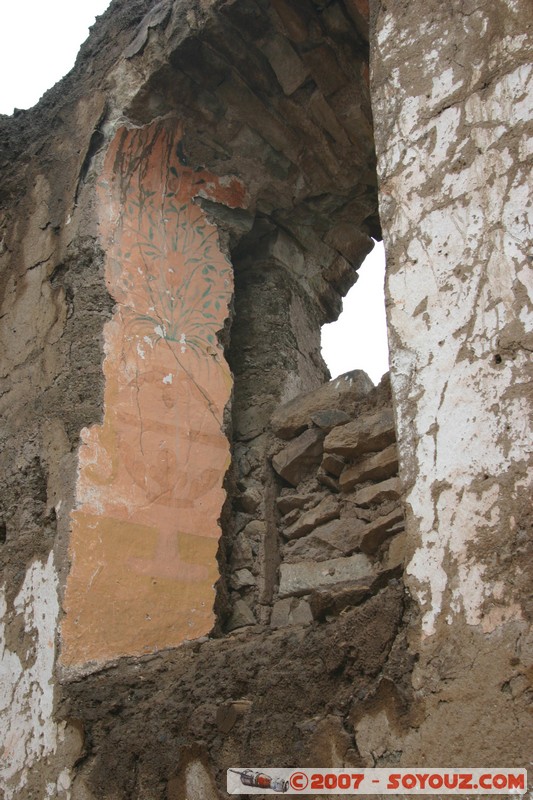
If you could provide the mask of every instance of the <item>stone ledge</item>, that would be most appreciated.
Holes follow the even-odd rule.
[[[391,477],[397,473],[398,469],[398,457],[396,444],[392,444],[380,452],[373,453],[367,456],[356,463],[345,468],[341,474],[339,482],[340,487],[343,492],[348,492],[355,488],[358,484],[370,480],[384,480]]]
[[[299,538],[310,532],[319,526],[341,516],[339,505],[334,495],[327,495],[318,505],[303,514],[289,527],[283,531],[283,535],[290,540]]]
[[[324,433],[317,429],[308,429],[294,440],[286,447],[273,457],[272,464],[277,473],[285,480],[295,486],[299,483],[312,468],[320,463],[322,457]]]
[[[401,492],[401,486],[399,478],[395,477],[363,488],[355,492],[353,499],[355,505],[364,507],[374,505],[378,505],[386,501],[394,500],[398,500]]]
[[[310,424],[312,415],[332,409],[343,411],[352,414],[356,403],[367,395],[374,387],[372,382],[365,372],[357,369],[344,374],[313,391],[295,398],[277,409],[273,414],[271,424],[273,432],[282,439],[290,439],[302,431]]]
[[[369,578],[373,575],[372,564],[365,554],[357,554],[347,558],[339,558],[317,563],[310,561],[291,564],[282,564],[280,568],[280,575],[279,594],[280,598],[302,595],[322,586],[334,585],[348,581],[355,581],[365,577]]]
[[[349,607],[359,605],[386,586],[391,580],[401,577],[402,567],[383,571],[373,578],[365,578],[330,589],[313,591],[309,597],[309,605],[314,620],[321,621],[329,615],[337,615]]]
[[[349,458],[354,458],[367,453],[380,450],[392,444],[396,439],[393,414],[391,409],[384,409],[378,412],[364,415],[344,425],[334,428],[326,437],[324,444],[324,451]]]

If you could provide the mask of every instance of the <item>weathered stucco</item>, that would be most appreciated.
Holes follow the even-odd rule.
[[[404,750],[405,758],[418,759],[423,751],[438,755],[429,744],[437,731],[450,724],[449,709],[461,706],[465,735],[449,757],[461,760],[506,757],[516,764],[527,757],[526,738],[521,740],[524,708],[511,720],[504,685],[525,673],[531,653],[530,610],[524,603],[524,589],[532,568],[524,549],[531,526],[531,355],[533,322],[530,243],[531,237],[530,111],[533,106],[533,70],[527,41],[533,18],[530,3],[500,0],[495,3],[429,3],[422,12],[418,3],[376,6],[374,23],[373,94],[381,212],[388,262],[387,294],[393,389],[395,395],[402,475],[405,483],[411,555],[406,571],[408,586],[422,608],[420,649],[423,657],[415,672],[416,689],[422,693],[429,680],[437,681],[431,715]],[[456,673],[457,697],[441,684],[446,674],[434,664],[436,652],[456,646],[447,668]],[[480,748],[477,729],[482,719],[485,728],[495,724],[499,733]],[[484,686],[483,696],[465,702],[466,686]],[[492,665],[507,647],[508,664]],[[434,709],[446,697],[445,711]],[[513,729],[511,748],[504,744]],[[477,653],[471,665],[468,652]]]
[[[532,105],[531,7],[526,0],[374,0],[205,2],[115,0],[84,45],[74,71],[33,110],[0,120],[0,327],[3,344],[0,383],[2,493],[0,497],[1,634],[0,785],[8,800],[221,800],[229,766],[526,766],[530,757],[531,611],[531,337],[529,135],[526,118]],[[360,372],[329,383],[319,347],[319,325],[336,317],[358,267],[382,229],[385,240],[392,393],[387,379],[374,389]]]
[[[80,752],[81,744],[79,731],[54,718],[56,637],[59,606],[57,574],[52,552],[45,563],[36,560],[28,570],[21,588],[14,602],[12,614],[8,614],[4,592],[0,591],[0,613],[4,621],[0,626],[0,720],[2,728],[2,751],[0,763],[0,782],[5,800],[17,797],[57,798],[63,800],[70,800],[71,765]],[[18,634],[16,640],[11,640],[14,629]]]
[[[53,554],[49,555],[47,563],[35,562],[27,573],[24,583],[14,602],[14,610],[19,619],[19,624],[24,637],[28,639],[26,651],[20,655],[10,650],[5,638],[5,626],[2,624],[2,665],[1,708],[3,720],[7,732],[3,743],[2,780],[6,785],[16,776],[18,781],[12,787],[12,791],[25,785],[28,770],[40,759],[54,752],[57,745],[58,729],[53,720],[53,681],[56,627],[58,611],[57,578],[53,563]],[[2,594],[1,609],[3,619],[7,610],[5,600]]]
[[[104,416],[102,424],[83,430],[70,551],[72,565],[65,595],[66,616],[62,628],[62,664],[76,666],[120,656],[147,653],[208,634],[214,624],[214,585],[218,578],[216,555],[220,530],[218,522],[224,500],[222,485],[230,460],[229,444],[223,432],[223,413],[231,393],[231,377],[216,333],[224,327],[232,295],[232,266],[220,251],[216,231],[192,200],[199,194],[234,207],[242,200],[242,188],[235,180],[222,181],[206,172],[183,167],[179,160],[181,131],[175,120],[138,131],[119,129],[108,151],[99,183],[100,240],[106,252],[106,280],[109,293],[117,302],[113,317],[104,328]]]

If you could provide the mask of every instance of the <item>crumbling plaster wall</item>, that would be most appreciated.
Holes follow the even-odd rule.
[[[529,589],[531,582],[531,356],[533,322],[531,288],[531,111],[533,107],[532,4],[515,0],[480,3],[466,1],[444,3],[390,2],[374,3],[373,30],[372,91],[380,189],[380,210],[387,255],[387,300],[393,383],[411,553],[406,570],[407,585],[421,608],[421,621],[411,632],[411,645],[420,655],[412,683],[424,709],[418,727],[405,735],[395,731],[389,711],[366,720],[361,732],[380,749],[402,750],[402,763],[526,763],[531,753],[528,689],[533,651]],[[443,740],[444,729],[454,733]]]
[[[122,235],[121,213],[104,222],[109,211],[101,197],[106,155],[128,128],[146,132],[146,154],[128,171],[128,148],[116,152],[116,197],[134,176],[142,190],[161,125],[176,133],[173,170],[200,178],[199,167],[213,171],[191,215],[199,223],[207,214],[225,258],[233,250],[240,265],[243,287],[260,279],[261,262],[246,266],[246,233],[273,277],[273,294],[280,292],[279,319],[267,327],[272,338],[264,352],[278,348],[281,363],[258,425],[265,429],[276,403],[323,381],[326,372],[318,352],[318,325],[338,314],[342,294],[355,279],[355,270],[371,246],[369,235],[379,233],[368,86],[366,21],[355,6],[350,14],[338,7],[323,15],[313,4],[296,12],[288,4],[227,4],[219,15],[215,4],[194,5],[118,2],[97,26],[80,55],[75,70],[33,110],[2,120],[2,200],[3,470],[7,480],[2,506],[2,559],[5,600],[3,655],[8,678],[3,706],[3,790],[7,797],[83,796],[85,777],[69,771],[78,757],[89,755],[87,775],[95,792],[102,766],[120,756],[124,766],[99,793],[129,792],[133,727],[118,751],[99,738],[109,710],[91,719],[93,709],[117,693],[100,671],[94,687],[64,667],[96,668],[100,658],[159,650],[176,643],[176,632],[136,645],[136,624],[115,629],[127,638],[125,647],[106,640],[106,608],[113,613],[117,602],[124,621],[136,590],[109,566],[137,562],[127,535],[117,559],[104,558],[112,605],[96,603],[90,589],[101,581],[102,520],[159,480],[150,459],[133,458],[123,441],[144,436],[143,424],[155,425],[149,383],[162,367],[140,373],[145,405],[135,420],[134,397],[127,379],[132,372],[130,340],[121,331],[120,321],[137,306],[122,302],[127,289],[138,296],[135,273],[113,274],[113,249]],[[142,796],[151,764],[158,765],[157,790],[161,793],[172,776],[171,766],[195,741],[203,741],[202,759],[214,759],[205,744],[224,730],[207,715],[205,736],[196,722],[162,760],[151,746],[131,790]],[[378,601],[393,609],[383,624],[382,648],[370,668],[373,676],[388,652],[403,609],[398,588]],[[215,184],[228,188],[237,174],[246,189],[246,211],[239,216]],[[117,451],[132,483],[109,499]],[[212,683],[210,708],[224,707],[233,682]],[[187,700],[177,713],[170,702],[166,726],[176,712],[183,726],[198,702],[185,685]],[[288,724],[293,738],[298,728],[283,719],[287,695],[278,698],[278,742],[284,742]],[[220,671],[221,659],[207,655],[192,671],[209,664],[207,683]],[[123,532],[115,521],[105,529],[105,548]],[[263,436],[257,452],[262,471],[267,463],[268,436]],[[80,516],[88,510],[99,514],[78,537]],[[166,371],[158,380],[172,405],[173,390]],[[58,667],[59,621],[67,610],[61,642],[64,662]],[[334,726],[348,750],[351,740],[337,717]],[[212,348],[218,358],[227,344],[227,332]],[[242,741],[236,731],[233,760],[240,760]],[[216,542],[218,510],[212,509],[210,527]],[[161,680],[158,663],[150,691],[159,692]],[[245,414],[235,413],[235,429],[246,429]],[[216,564],[211,546],[208,569],[212,583]],[[129,660],[125,675],[137,675],[138,663]],[[219,496],[226,467],[217,464]],[[162,176],[169,165],[161,158],[154,171]],[[323,698],[317,687],[315,706],[320,717]],[[146,516],[151,509],[141,501],[135,513]],[[111,430],[119,444],[115,453],[107,435]],[[315,646],[329,648],[322,630]],[[256,761],[262,749],[253,745],[249,757]],[[154,604],[143,600],[146,622]],[[145,720],[141,714],[135,726],[140,736]],[[212,605],[212,586],[208,586],[204,601]],[[221,304],[221,328],[229,296]],[[167,688],[179,677],[174,667]],[[80,618],[87,636],[78,636]],[[249,368],[245,358],[235,371]],[[254,692],[250,674],[247,693]]]
[[[380,551],[387,580],[310,592],[310,601],[277,596],[279,560],[292,550],[282,533],[296,523],[276,517],[276,495],[288,489],[273,472],[271,416],[277,404],[319,385],[325,374],[317,349],[318,325],[334,317],[374,234],[379,235],[368,76],[368,7],[365,0],[332,3],[248,2],[190,4],[116,1],[85,45],[73,73],[34,110],[2,121],[1,261],[2,313],[2,467],[6,476],[0,533],[3,576],[2,668],[7,676],[2,703],[2,784],[7,798],[220,798],[228,764],[329,765],[524,764],[527,759],[528,609],[525,605],[530,521],[526,485],[526,315],[529,310],[519,253],[524,249],[526,131],[522,127],[530,69],[525,37],[532,15],[525,2],[468,3],[372,3],[372,87],[381,211],[389,264],[388,295],[394,394],[408,527],[395,538],[395,560]],[[97,184],[119,129],[149,131],[155,120],[182,134],[175,170],[204,169],[225,185],[236,177],[247,190],[240,212],[211,191],[197,193],[195,209],[216,228],[221,253],[235,264],[235,317],[217,342],[236,378],[232,423],[227,408],[224,427],[233,445],[233,468],[226,476],[216,637],[166,651],[173,636],[150,641],[147,657],[128,636],[117,661],[96,665],[80,637],[76,669],[57,668],[58,632],[72,560],[71,513],[75,503],[81,429],[106,426],[104,326],[110,319],[121,281],[104,281],[110,242],[98,227],[103,205]],[[231,635],[231,598],[234,522],[246,513],[270,534],[258,541],[258,588],[238,586],[249,610]],[[379,545],[401,529],[365,502],[353,525],[354,536],[378,535]],[[345,489],[381,494],[386,517],[399,487],[351,486],[359,466],[344,464]],[[253,317],[253,305],[268,295],[273,323]],[[83,579],[66,602],[73,614],[85,602]],[[397,579],[407,549],[409,595]],[[105,625],[94,602],[91,615],[101,641]],[[337,497],[336,474],[319,475]],[[312,548],[331,547],[311,530]],[[257,361],[246,339],[255,335]],[[290,554],[282,574],[292,571]]]

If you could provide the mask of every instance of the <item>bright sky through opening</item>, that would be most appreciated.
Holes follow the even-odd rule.
[[[79,48],[89,34],[89,26],[93,24],[96,16],[102,14],[109,5],[109,0],[24,0],[24,2],[6,2],[2,4],[1,16],[2,28],[2,46],[0,50],[0,73],[2,77],[0,92],[0,113],[11,115],[15,107],[25,109],[35,105],[44,92],[51,87],[73,67]]]
[[[333,377],[353,369],[363,369],[370,377],[374,383],[378,383],[383,374],[389,370],[384,295],[385,259],[383,243],[377,242],[358,271],[359,279],[344,298],[342,314],[336,322],[323,326],[322,331],[322,354]]]

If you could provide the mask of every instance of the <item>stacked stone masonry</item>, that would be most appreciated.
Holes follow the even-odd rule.
[[[322,402],[314,402],[317,392],[292,401],[292,407],[301,402],[302,422],[310,426],[273,456],[273,466],[285,483],[290,483],[294,488],[283,488],[277,500],[282,541],[280,560],[279,600],[273,606],[273,623],[279,625],[284,614],[295,616],[295,604],[289,597],[298,597],[296,618],[322,618],[329,605],[337,610],[357,597],[367,597],[374,587],[383,585],[385,571],[392,570],[388,552],[389,540],[404,530],[393,418],[389,397],[385,396],[386,407],[377,411],[379,397],[366,412],[361,408],[363,399],[355,393],[351,414],[339,411],[335,389],[344,384],[363,381],[361,375],[348,373],[331,382],[329,395],[318,389]],[[383,446],[390,451],[381,481],[377,483],[366,476],[365,465],[368,457],[383,457]],[[348,484],[343,479],[354,467],[361,471],[356,484]],[[276,432],[283,428],[283,408],[278,414]],[[301,441],[310,436],[315,445],[302,449]],[[379,441],[371,436],[378,423],[382,437]],[[316,404],[316,412],[306,416],[308,407]]]
[[[228,545],[229,582],[233,607],[227,626],[230,630],[262,622],[277,628],[284,625],[309,623],[361,602],[401,575],[404,550],[404,527],[395,433],[388,374],[376,388],[363,371],[349,372],[308,393],[298,396],[275,410],[271,421],[269,435],[272,488],[267,504],[262,502],[263,496],[252,471],[239,479],[240,489],[235,500],[234,524]],[[249,463],[254,444],[248,442],[248,450],[240,448],[241,458]],[[278,566],[267,596],[265,588],[272,576],[273,565]],[[269,527],[274,542],[269,551]]]

